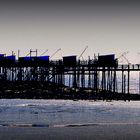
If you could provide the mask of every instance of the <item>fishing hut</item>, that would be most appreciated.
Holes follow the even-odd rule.
[[[65,56],[61,59],[55,61],[51,59],[49,55],[43,56],[37,56],[37,52],[35,56],[31,56],[31,50],[29,56],[15,58],[17,57],[13,54],[7,57],[5,54],[0,54],[0,81],[23,82],[29,81],[40,82],[46,82],[54,84],[60,86],[65,86],[75,90],[76,92],[77,90],[84,91],[92,91],[92,93],[104,93],[119,94],[118,89],[118,82],[117,80],[118,72],[121,73],[121,94],[130,94],[130,75],[131,71],[140,71],[140,66],[139,64],[135,65],[120,65],[118,64],[118,60],[119,59],[115,58],[115,54],[103,55],[98,55],[95,60],[95,58],[90,60],[90,56],[87,60],[82,60],[78,59],[76,55],[66,56]],[[139,81],[139,91],[140,89],[140,79]]]

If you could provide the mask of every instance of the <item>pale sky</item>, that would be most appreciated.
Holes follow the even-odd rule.
[[[0,0],[0,53],[5,53],[8,55],[10,55],[13,49],[17,55],[17,51],[19,48],[21,52],[20,54],[21,56],[26,55],[29,51],[29,49],[38,49],[38,55],[47,49],[49,50],[45,55],[50,55],[54,53],[58,48],[62,49],[58,54],[54,56],[54,59],[59,58],[63,56],[70,55],[75,55],[79,56],[88,44],[88,48],[84,55],[85,60],[89,55],[93,57],[95,53],[106,54],[110,54],[115,53],[117,58],[119,56],[124,52],[129,51],[128,55],[125,55],[131,63],[140,63],[140,55],[136,54],[140,51],[140,3],[135,0],[91,0],[93,1],[87,0],[45,0]]]

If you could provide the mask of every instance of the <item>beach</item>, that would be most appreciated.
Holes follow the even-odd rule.
[[[29,128],[19,127],[21,128],[13,127],[6,127],[0,128],[0,139],[7,140],[50,140],[92,140],[90,139],[99,140],[134,140],[132,139],[138,140],[140,136],[139,129],[140,131],[140,125],[96,125],[94,126],[88,126],[76,127],[58,128]]]
[[[9,140],[39,140],[37,139],[46,140],[58,140],[56,139],[63,140],[65,139],[70,140],[92,140],[90,139],[99,140],[130,140],[135,139],[135,140],[139,139],[140,135],[139,131],[140,129],[140,101],[132,101],[128,102],[122,101],[101,101],[75,100],[77,101],[69,100],[30,100],[24,99],[26,100],[20,99],[0,99],[0,139]]]

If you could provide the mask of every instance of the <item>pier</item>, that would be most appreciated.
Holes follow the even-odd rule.
[[[39,98],[56,98],[91,99],[131,99],[140,100],[140,77],[138,77],[139,81],[139,88],[136,93],[131,93],[130,80],[131,72],[140,72],[140,64],[131,64],[126,65],[126,64],[122,65],[118,64],[118,60],[114,54],[104,55],[100,55],[93,59],[88,58],[88,60],[83,60],[77,59],[76,55],[72,56],[65,56],[57,61],[51,60],[49,56],[37,56],[32,56],[30,51],[30,56],[20,57],[16,58],[16,57],[13,53],[10,57],[3,54],[0,55],[0,94],[1,98],[9,98],[15,97],[28,98],[32,98],[32,96]],[[118,83],[118,74],[119,76],[119,80],[120,82]],[[120,89],[118,91],[118,86],[119,84]]]

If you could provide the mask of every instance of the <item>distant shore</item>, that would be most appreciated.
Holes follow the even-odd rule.
[[[29,81],[25,81],[19,82],[21,81],[12,82],[3,81],[0,85],[0,98],[13,99],[13,98],[28,99],[68,99],[75,100],[79,99],[84,100],[140,100],[140,95],[138,94],[130,94],[118,93],[114,93],[111,91],[100,91],[97,93],[94,89],[88,88],[71,88],[64,85],[60,85],[50,82],[45,82]]]

